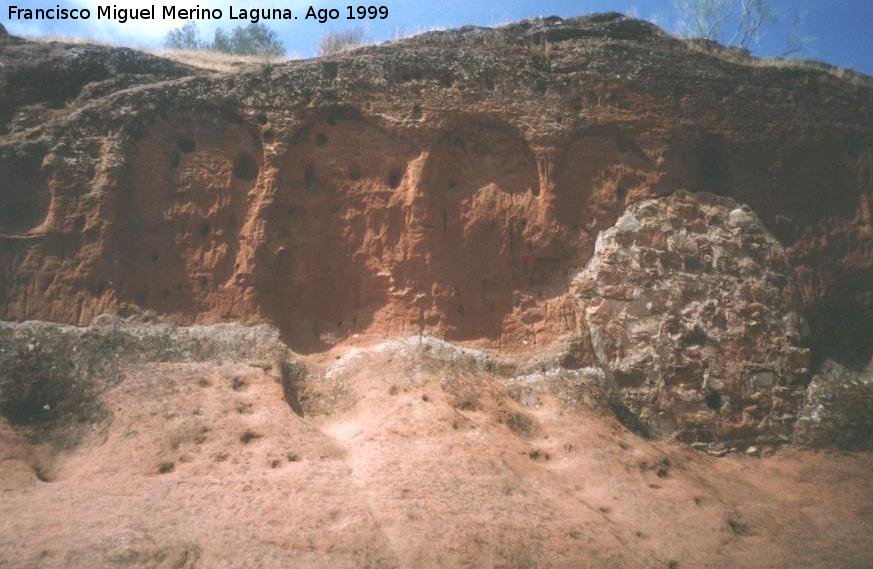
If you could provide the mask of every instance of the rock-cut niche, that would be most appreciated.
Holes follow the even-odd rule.
[[[385,271],[392,266],[402,235],[404,196],[414,182],[410,178],[410,165],[420,154],[418,147],[401,134],[389,131],[374,119],[363,116],[354,108],[330,107],[315,112],[290,142],[287,152],[280,160],[276,195],[263,213],[265,221],[265,243],[256,254],[256,274],[258,297],[262,309],[283,332],[296,350],[305,352],[323,349],[350,334],[368,327],[379,310],[386,305],[391,282]]]
[[[405,276],[402,286],[422,293],[423,326],[446,334],[449,339],[498,338],[502,330],[504,317],[513,310],[515,302],[514,290],[530,286],[530,273],[543,244],[534,241],[540,204],[538,171],[534,154],[519,132],[511,126],[497,122],[484,122],[466,117],[457,121],[437,136],[429,149],[419,189],[411,206],[406,228],[411,237],[410,252],[400,272]]]
[[[240,228],[247,214],[247,197],[257,180],[261,164],[260,142],[252,130],[238,118],[204,111],[193,116],[188,115],[169,117],[149,125],[130,150],[119,198],[119,237],[115,245],[121,270],[116,277],[116,286],[122,299],[159,312],[195,316],[212,308],[208,299],[233,275]]]

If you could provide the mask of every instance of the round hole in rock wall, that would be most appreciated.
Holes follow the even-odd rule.
[[[356,164],[351,164],[348,169],[348,176],[354,181],[358,181],[361,177],[361,171],[360,167]]]
[[[258,165],[254,158],[248,152],[241,152],[235,157],[233,164],[233,173],[234,177],[240,180],[247,181],[255,180],[258,175]]]
[[[322,133],[320,133],[316,135],[315,140],[315,144],[318,146],[323,146],[327,144],[328,140],[327,136]]]
[[[721,395],[718,391],[712,391],[708,393],[705,400],[707,405],[710,409],[717,410],[721,409],[723,405],[723,399]]]
[[[194,140],[190,138],[186,137],[182,137],[177,140],[177,146],[179,150],[183,153],[189,153],[193,152],[196,148],[196,144]]]
[[[395,189],[399,186],[402,179],[402,173],[397,169],[392,169],[389,173],[387,177],[387,182],[390,187]]]

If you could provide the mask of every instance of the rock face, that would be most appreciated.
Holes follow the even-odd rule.
[[[799,297],[783,248],[750,209],[732,200],[705,194],[675,193],[669,197],[643,201],[630,206],[614,227],[600,233],[592,260],[573,285],[584,308],[594,354],[598,363],[613,374],[627,406],[655,433],[679,436],[688,442],[737,442],[789,439],[798,405],[805,391],[810,354],[804,343],[804,323],[799,313]]]
[[[834,446],[846,450],[873,450],[873,372],[869,369],[865,372],[854,372],[834,362],[829,361],[823,367],[820,373],[815,376],[809,386],[807,398],[798,418],[795,435],[797,442],[815,447],[829,447]]]
[[[798,322],[806,315],[814,365],[830,358],[849,366],[867,365],[873,346],[873,88],[869,79],[820,66],[773,65],[670,37],[649,24],[608,14],[568,20],[549,18],[490,29],[464,27],[320,59],[214,74],[129,50],[3,38],[0,45],[0,320],[37,319],[85,326],[105,312],[125,316],[154,312],[178,324],[269,321],[298,353],[320,352],[348,338],[430,334],[527,356],[568,344],[565,366],[578,368],[600,362],[641,392],[632,405],[654,429],[697,440],[784,436],[808,356]],[[682,189],[729,197],[749,206],[683,197],[661,212],[685,229],[657,230],[676,250],[649,241],[645,248],[677,265],[660,266],[641,256],[637,285],[689,315],[653,313],[649,321],[623,324],[587,321],[615,308],[608,292],[622,276],[591,284],[591,307],[570,290],[573,279],[590,260],[599,232],[616,225],[614,242],[639,233],[625,209]],[[726,248],[711,273],[704,273],[706,243]],[[620,351],[651,340],[649,359]],[[726,314],[707,313],[706,294]]]

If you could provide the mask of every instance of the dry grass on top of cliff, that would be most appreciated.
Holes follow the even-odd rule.
[[[211,50],[187,50],[153,49],[140,46],[136,46],[132,48],[179,63],[211,71],[226,72],[240,70],[256,66],[279,63],[298,58],[295,53],[285,57],[233,55]],[[43,43],[57,43],[77,45],[86,45],[106,47],[122,47],[118,45],[92,38],[73,36],[49,35],[45,36],[25,36],[28,41]]]
[[[211,50],[165,50],[152,50],[148,53],[180,63],[209,70],[223,72],[242,70],[249,67],[279,63],[298,58],[294,56],[289,57],[255,56],[233,55]]]
[[[757,67],[794,69],[804,71],[815,71],[824,72],[856,86],[873,86],[873,77],[854,70],[814,60],[776,58],[758,58],[744,50],[722,45],[715,42],[696,39],[687,39],[682,42],[691,50],[714,56],[726,62],[739,65]]]
[[[23,38],[27,41],[39,43],[58,43],[78,45],[89,45],[107,47],[119,47],[118,45],[92,38],[81,36],[49,35],[24,35]]]

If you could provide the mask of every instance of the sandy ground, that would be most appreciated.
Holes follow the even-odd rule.
[[[124,380],[101,395],[113,419],[94,427],[75,446],[58,454],[46,445],[29,444],[25,433],[0,425],[0,567],[507,567],[694,567],[800,568],[805,567],[873,567],[873,456],[784,449],[764,459],[733,455],[718,459],[671,442],[640,439],[596,407],[570,405],[549,391],[512,392],[498,376],[383,348],[336,350],[306,361],[313,372],[300,394],[304,417],[291,410],[273,373],[247,363],[149,364],[128,368]]]

